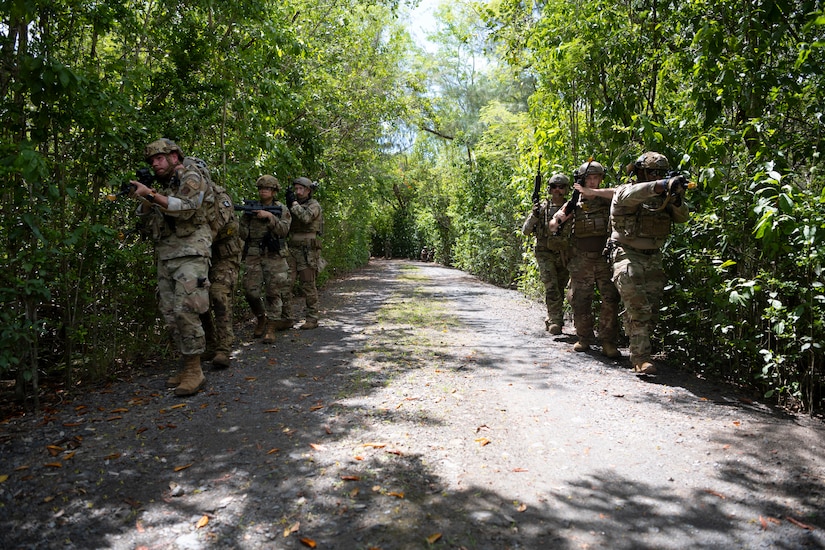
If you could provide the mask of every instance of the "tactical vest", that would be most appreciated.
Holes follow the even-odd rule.
[[[593,237],[603,237],[606,239],[609,234],[610,204],[609,200],[599,197],[593,197],[593,198],[581,200],[577,206],[575,212],[572,231],[574,238],[579,239]]]
[[[306,203],[301,204],[301,206],[307,207],[313,204],[317,206],[319,212],[319,216],[315,218],[308,223],[301,221],[298,217],[293,215],[290,230],[290,234],[314,233],[316,236],[321,234],[323,230],[323,214],[319,203],[314,199],[310,198]]]
[[[213,200],[211,191],[207,183],[203,188],[204,193],[203,204],[191,216],[182,217],[165,214],[158,210],[153,211],[150,223],[152,239],[158,242],[173,235],[179,238],[185,238],[193,234],[202,226],[208,222],[207,215],[208,203]],[[162,195],[176,196],[182,184],[182,180],[188,178],[185,170],[181,179],[176,175],[171,178],[169,185],[161,190]]]
[[[631,240],[635,238],[645,239],[662,240],[670,234],[672,226],[672,220],[669,214],[665,209],[661,209],[664,199],[657,196],[648,200],[637,208],[635,212],[624,215],[613,215],[613,229],[625,240]]]
[[[549,231],[548,225],[554,214],[560,210],[562,205],[557,206],[545,201],[541,210],[541,219],[535,229],[537,240],[537,245],[543,244],[546,249],[556,252],[566,250],[569,246],[570,233],[571,229],[569,224],[565,224],[557,235]]]
[[[270,226],[270,219],[262,219],[255,216],[244,216],[242,221],[243,227],[240,231],[244,241],[244,256],[248,255],[251,250],[253,255],[260,254],[267,252],[272,253],[284,251],[286,247],[286,239],[278,236]],[[278,201],[274,201],[271,206],[275,206],[282,205]]]

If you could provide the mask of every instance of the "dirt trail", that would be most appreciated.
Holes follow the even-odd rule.
[[[330,282],[320,298],[326,312],[319,330],[284,332],[271,347],[257,342],[239,343],[232,368],[208,372],[206,390],[191,398],[177,399],[164,387],[165,369],[147,366],[131,377],[50,407],[47,412],[7,419],[0,425],[0,480],[0,548],[266,548],[407,549],[430,548],[825,548],[825,429],[819,421],[789,416],[669,367],[655,377],[634,377],[626,362],[572,352],[572,329],[555,338],[543,330],[542,307],[513,292],[485,284],[459,271],[420,262],[376,261],[343,280]],[[238,337],[250,338],[248,323]]]

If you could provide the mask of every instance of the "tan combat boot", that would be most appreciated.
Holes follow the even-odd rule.
[[[275,342],[276,338],[276,330],[277,330],[275,321],[268,321],[266,324],[266,332],[263,338],[262,342],[266,344],[270,344]]]
[[[166,381],[166,388],[174,388],[178,386],[180,382],[181,375],[183,371],[183,367],[181,363],[182,360],[178,360],[178,365],[174,374],[169,377]]]
[[[633,369],[635,373],[640,374],[656,374],[657,370],[655,366],[652,362],[645,360],[640,360],[634,364]]]
[[[302,330],[307,330],[314,329],[318,327],[318,319],[314,318],[307,318],[303,324],[299,327]]]
[[[554,323],[547,325],[547,329],[551,335],[558,335],[562,334],[562,329],[561,325]]]
[[[212,363],[214,367],[219,368],[228,368],[230,365],[230,357],[226,352],[222,351],[217,351],[212,359]]]
[[[257,324],[254,330],[253,335],[255,338],[259,338],[263,336],[267,328],[268,322],[265,315],[257,316]]]
[[[257,324],[253,332],[254,338],[260,338],[264,333],[266,329],[266,311],[263,303],[260,298],[254,298],[248,295],[246,297],[252,312],[255,316],[257,320]]]
[[[580,339],[574,344],[573,349],[574,351],[579,352],[585,352],[590,350],[590,346],[589,343],[584,340]]]
[[[198,354],[184,356],[184,366],[183,371],[180,377],[180,383],[175,389],[174,393],[178,396],[186,396],[194,394],[203,386],[205,379],[201,368],[200,357]]]
[[[293,319],[283,318],[275,321],[275,329],[281,331],[291,329],[294,325]]]
[[[602,354],[611,359],[616,359],[621,357],[621,354],[616,345],[611,342],[607,341],[602,341]]]
[[[171,376],[167,379],[166,384],[167,388],[173,388],[177,387],[180,383],[181,377],[181,372],[180,369],[177,373]]]

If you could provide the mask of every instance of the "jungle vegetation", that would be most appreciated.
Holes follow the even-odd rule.
[[[657,343],[669,362],[750,388],[777,404],[814,413],[823,406],[825,188],[823,184],[825,23],[821,1],[699,0],[691,2],[568,0],[441,3],[428,46],[414,41],[406,25],[411,5],[403,0],[172,0],[9,0],[0,2],[0,174],[0,303],[0,376],[16,383],[19,397],[38,395],[43,376],[71,386],[102,379],[168,345],[154,303],[152,248],[133,232],[133,200],[106,198],[143,165],[142,146],[161,135],[175,140],[187,153],[207,160],[217,181],[237,200],[254,197],[254,179],[267,172],[285,181],[303,174],[321,183],[318,197],[325,209],[324,254],[329,278],[364,265],[372,255],[416,258],[422,246],[435,249],[436,260],[539,299],[538,281],[529,241],[520,234],[540,154],[545,178],[555,171],[568,173],[591,156],[607,167],[609,186],[625,182],[625,166],[647,149],[662,152],[698,186],[688,196],[693,219],[676,230],[665,249],[668,278]],[[238,316],[246,314],[239,295]]]

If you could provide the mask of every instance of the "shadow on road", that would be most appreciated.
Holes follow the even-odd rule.
[[[379,261],[328,287],[321,297],[328,310],[320,330],[283,332],[276,344],[242,343],[230,370],[208,372],[207,390],[187,400],[174,399],[163,387],[161,372],[92,392],[35,418],[16,418],[1,425],[0,515],[2,548],[336,548],[345,549],[502,548],[823,548],[823,429],[735,398],[735,391],[675,373],[641,383],[614,362],[569,352],[569,343],[554,341],[527,319],[539,310],[516,293],[486,285],[462,273],[432,264]],[[578,464],[575,458],[557,462],[546,445],[528,472],[515,468],[477,476],[481,470],[503,464],[502,449],[477,443],[484,431],[463,437],[457,427],[463,423],[478,430],[496,403],[480,400],[462,417],[451,412],[458,397],[469,402],[479,380],[489,380],[491,389],[516,386],[528,410],[540,415],[541,396],[590,392],[603,402],[645,408],[653,420],[658,413],[711,421],[730,413],[730,429],[708,431],[710,483],[692,483],[689,474],[668,482],[616,463],[610,454]],[[459,320],[460,330],[377,322],[378,315],[388,303],[412,305],[423,298],[446,304],[447,316]],[[463,345],[452,336],[461,330],[473,343]],[[529,441],[513,440],[506,445],[528,447]],[[653,438],[658,425],[644,423]],[[489,309],[502,301],[513,307]],[[412,383],[432,379],[427,388]]]

